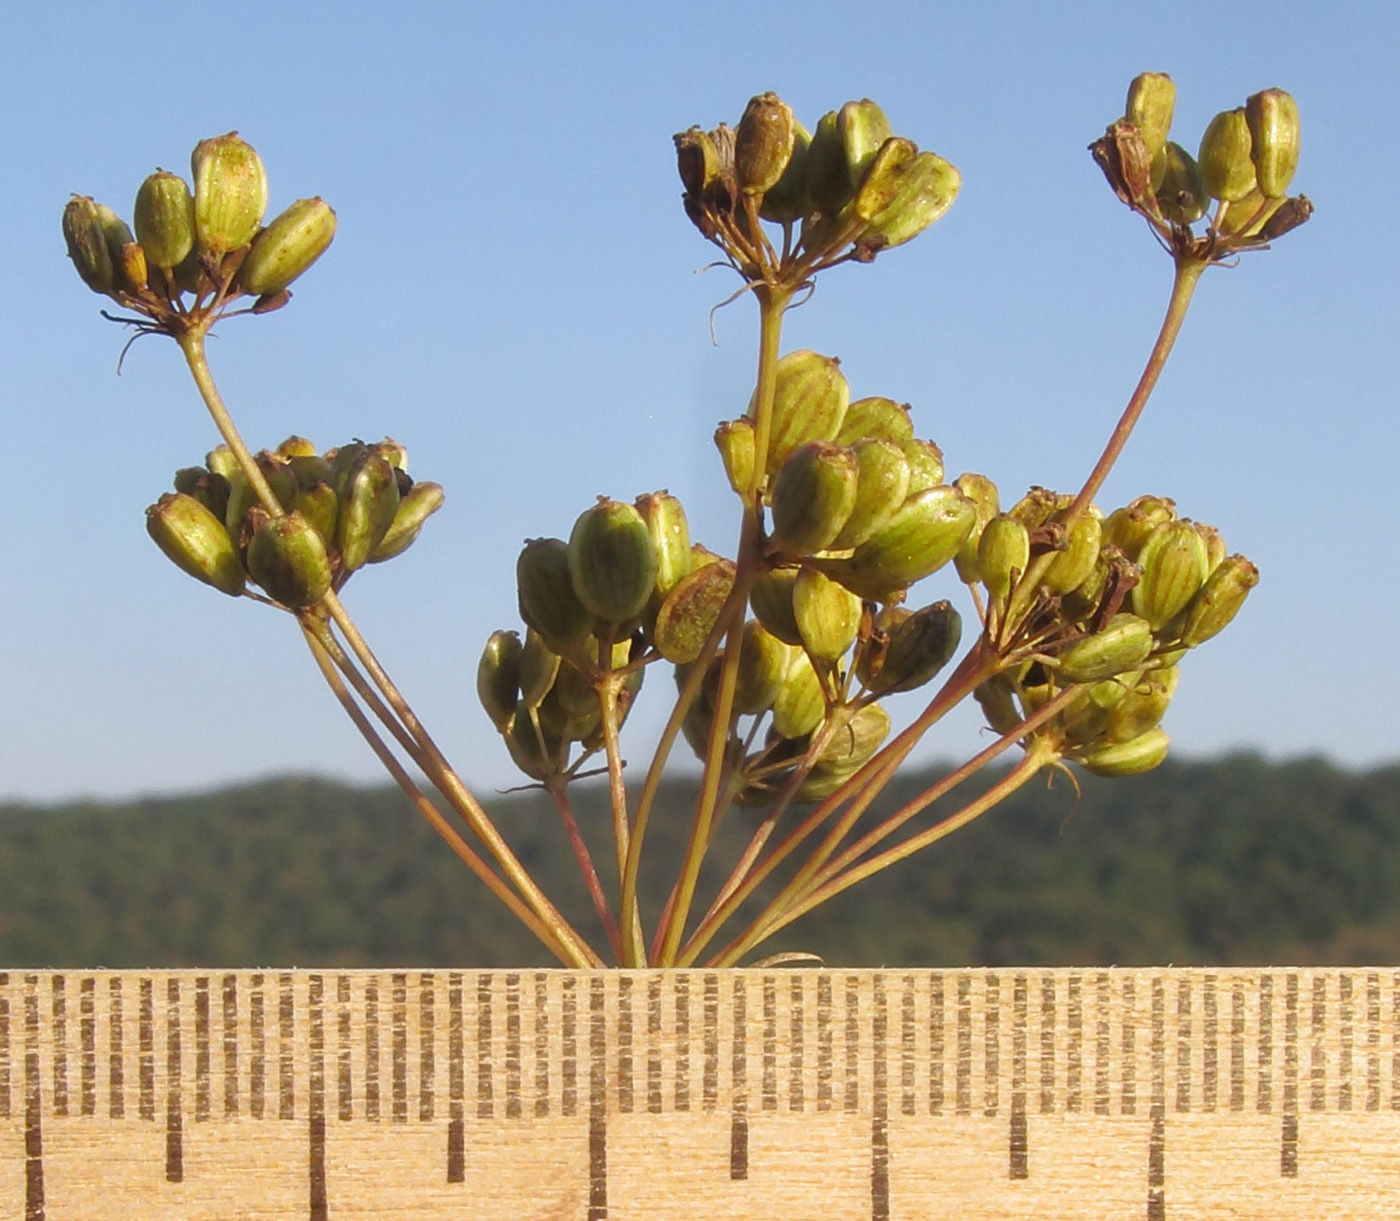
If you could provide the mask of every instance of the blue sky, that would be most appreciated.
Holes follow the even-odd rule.
[[[1271,251],[1209,273],[1148,415],[1100,501],[1107,509],[1145,491],[1169,495],[1261,565],[1264,581],[1230,631],[1190,658],[1166,726],[1183,755],[1252,746],[1278,757],[1316,751],[1358,766],[1398,756],[1391,673],[1399,640],[1396,481],[1400,254],[1389,214],[1399,176],[1390,143],[1400,11],[1394,4],[1275,4],[1249,12],[1190,2],[1132,17],[1113,4],[705,5],[246,4],[128,12],[90,4],[13,7],[0,55],[6,291],[0,298],[0,441],[13,460],[0,545],[0,798],[175,792],[292,769],[374,779],[377,766],[324,689],[289,622],[182,577],[146,539],[142,510],[217,439],[168,340],[141,340],[114,374],[123,338],[66,262],[58,222],[69,192],[92,193],[126,214],[140,180],[158,165],[184,172],[195,140],[237,127],[265,157],[275,209],[314,193],[337,207],[341,233],[283,313],[225,322],[209,349],[215,372],[249,442],[267,446],[296,431],[323,445],[391,433],[408,446],[415,475],[444,483],[449,501],[407,557],[358,575],[345,596],[367,635],[465,776],[487,792],[515,780],[474,694],[475,659],[491,629],[516,625],[513,561],[525,537],[566,534],[593,497],[669,488],[685,500],[697,538],[730,550],[738,521],[709,438],[716,423],[744,410],[754,363],[755,317],[747,302],[720,311],[712,347],[707,312],[734,288],[680,212],[670,135],[694,123],[735,122],[750,94],[775,88],[808,123],[848,98],[875,97],[901,132],[957,164],[965,187],[950,215],[912,245],[825,277],[812,301],[791,315],[784,343],[839,355],[854,390],[912,402],[918,431],[943,446],[950,472],[984,471],[1012,498],[1031,483],[1076,489],[1136,379],[1165,305],[1170,262],[1108,190],[1084,149],[1121,110],[1126,82],[1144,68],[1170,72],[1179,85],[1175,138],[1192,148],[1210,116],[1268,85],[1292,90],[1302,110],[1303,157],[1295,185],[1317,203],[1317,218]],[[651,679],[628,754],[638,766],[672,690],[660,673]],[[924,757],[950,757],[979,743],[971,713],[930,739]],[[949,573],[921,586],[923,598],[965,596]]]

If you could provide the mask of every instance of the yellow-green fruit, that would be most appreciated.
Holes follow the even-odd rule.
[[[676,664],[690,663],[698,657],[733,588],[736,567],[728,560],[720,560],[694,569],[671,589],[658,609],[653,634],[655,646],[664,658]]]
[[[909,404],[900,404],[889,398],[870,396],[849,403],[840,429],[834,439],[840,445],[854,446],[864,439],[878,439],[898,444],[913,437],[913,427]]]
[[[1108,709],[1103,730],[1104,741],[1111,743],[1125,743],[1137,738],[1158,725],[1167,710],[1177,685],[1179,672],[1175,665],[1149,671]]]
[[[1019,521],[1006,515],[1000,515],[987,523],[982,533],[978,549],[977,563],[983,585],[994,599],[1005,599],[1008,595],[1013,581],[1025,573],[1029,562],[1030,546],[1028,529]]]
[[[720,176],[722,168],[719,149],[711,136],[698,126],[693,126],[685,132],[677,134],[673,137],[676,149],[678,172],[687,193],[697,199],[703,195],[707,187]]]
[[[335,533],[343,571],[354,572],[370,560],[392,526],[401,504],[401,496],[394,468],[372,448],[366,448],[356,461],[338,476],[336,486],[340,504]]]
[[[519,675],[522,646],[518,634],[513,631],[497,630],[489,637],[478,664],[476,680],[479,701],[499,732],[506,733],[519,701]]]
[[[747,195],[763,195],[780,181],[792,158],[797,125],[791,108],[774,93],[769,92],[754,97],[749,102],[736,130],[734,159],[735,177],[740,191]]]
[[[288,464],[266,450],[255,455],[255,461],[282,509],[293,509],[298,491],[297,478]],[[226,511],[225,524],[231,536],[237,537],[240,526],[249,509],[260,503],[259,495],[241,468],[236,466],[229,480],[230,490]]]
[[[238,272],[238,283],[245,293],[258,296],[276,293],[285,288],[310,267],[328,248],[335,235],[337,224],[336,213],[319,197],[295,201],[256,236]]]
[[[775,223],[789,224],[802,219],[812,210],[812,204],[807,192],[807,171],[806,160],[811,136],[801,124],[794,121],[794,136],[791,154],[782,176],[763,196],[759,211],[761,218]]]
[[[974,692],[974,696],[980,707],[989,727],[998,734],[1008,734],[1019,728],[1023,720],[1016,706],[1012,684],[1005,676],[999,675],[979,685]]]
[[[947,600],[941,600],[912,613],[890,614],[904,608],[885,608],[877,622],[877,627],[887,630],[887,642],[878,659],[878,669],[873,663],[870,650],[863,651],[857,659],[857,675],[867,688],[878,695],[897,693],[916,689],[931,680],[951,658],[960,643],[961,617]]]
[[[765,471],[772,476],[795,449],[808,442],[831,440],[840,431],[849,402],[849,387],[836,359],[803,348],[779,359],[776,372],[776,386]],[[754,419],[755,404],[751,402],[748,417]]]
[[[793,451],[778,471],[773,481],[771,546],[774,550],[797,555],[808,555],[829,548],[850,517],[856,502],[858,487],[857,459],[851,450],[829,442],[817,441],[805,444]]]
[[[976,522],[976,508],[953,487],[942,485],[911,496],[882,529],[855,550],[849,559],[824,564],[827,571],[860,596],[880,600],[935,572],[954,557]]]
[[[1059,494],[1049,489],[1039,486],[1033,486],[1019,501],[1006,511],[1006,515],[1020,522],[1029,529],[1033,529],[1046,523],[1057,513],[1067,506],[1072,497],[1065,499]]]
[[[167,270],[172,269],[184,260],[193,248],[195,240],[194,203],[188,186],[180,176],[167,171],[159,170],[143,181],[136,196],[133,219],[136,235],[149,263]]]
[[[1148,622],[1154,631],[1163,627],[1184,609],[1204,583],[1210,571],[1207,543],[1193,522],[1179,520],[1165,523],[1157,528],[1142,547],[1137,561],[1142,570],[1142,578],[1131,594],[1133,610]]]
[[[1133,614],[1121,613],[1114,616],[1103,630],[1078,640],[1059,656],[1059,672],[1066,681],[1074,683],[1095,683],[1135,669],[1150,655],[1153,645],[1152,628],[1146,620]]]
[[[503,736],[511,759],[524,774],[536,781],[545,781],[557,768],[565,745],[559,737],[544,730],[542,725],[539,731],[522,708],[516,712]]]
[[[146,511],[148,533],[168,558],[185,572],[227,594],[237,596],[243,592],[245,585],[244,569],[231,539],[222,522],[205,504],[187,493],[166,493]]]
[[[1204,215],[1209,202],[1209,196],[1202,183],[1199,168],[1194,158],[1178,144],[1168,141],[1161,156],[1162,176],[1156,190],[1157,203],[1167,221],[1178,224],[1192,224]]]
[[[955,557],[955,564],[960,580],[969,585],[977,583],[981,578],[978,557],[981,538],[986,526],[999,512],[999,492],[994,482],[986,476],[969,472],[959,476],[952,485],[972,502],[976,510],[976,518],[974,526]]]
[[[654,593],[663,597],[691,570],[692,561],[691,542],[686,514],[680,500],[664,490],[638,497],[634,504],[650,534],[657,559]]]
[[[269,518],[258,528],[247,548],[247,571],[272,599],[292,609],[301,609],[317,603],[330,589],[331,569],[325,546],[316,528],[298,513],[293,512],[280,517]]]
[[[826,704],[820,680],[810,659],[804,651],[794,650],[772,706],[773,730],[785,739],[801,738],[814,731],[826,714]]]
[[[527,625],[537,630],[552,651],[566,655],[590,633],[593,621],[592,615],[575,593],[570,573],[567,544],[557,538],[527,540],[518,560],[516,571],[519,611]]]
[[[339,499],[330,483],[324,480],[304,485],[299,478],[297,491],[293,498],[291,507],[302,514],[317,530],[328,547],[334,545],[339,511]]]
[[[1128,89],[1125,117],[1138,128],[1150,157],[1157,158],[1165,147],[1174,112],[1175,86],[1170,76],[1161,73],[1145,72],[1134,78]]]
[[[1104,777],[1123,777],[1142,773],[1157,767],[1166,757],[1169,747],[1169,738],[1161,728],[1154,728],[1128,742],[1097,747],[1076,756],[1077,761],[1089,771]]]
[[[741,496],[747,493],[752,479],[755,461],[754,430],[753,421],[746,417],[738,420],[722,423],[715,432],[714,441],[720,455],[731,488]]]
[[[1067,594],[1082,585],[1094,572],[1101,546],[1101,521],[1094,511],[1080,514],[1068,527],[1065,549],[1055,554],[1042,579],[1042,584],[1053,595]]]
[[[750,620],[745,623],[734,700],[734,711],[741,715],[759,715],[769,709],[776,698],[789,664],[791,649],[764,629],[758,621]]]
[[[1281,89],[1268,89],[1248,97],[1245,109],[1252,145],[1251,151],[1259,188],[1266,197],[1279,198],[1285,196],[1297,167],[1299,155],[1299,116],[1296,102],[1291,95]]]
[[[900,446],[887,440],[868,438],[851,446],[856,462],[857,476],[855,501],[845,523],[829,546],[838,550],[854,548],[869,538],[890,519],[908,495],[911,474],[908,460]]]
[[[1238,108],[1217,114],[1208,126],[1202,140],[1197,160],[1204,190],[1210,197],[1229,202],[1241,200],[1255,188],[1257,177],[1251,154],[1252,141],[1245,109]]]
[[[534,628],[528,628],[518,664],[519,701],[528,709],[537,709],[552,688],[561,667],[562,658],[548,647],[543,638]]]
[[[794,617],[804,646],[814,659],[833,664],[841,658],[854,642],[860,623],[862,612],[862,601],[842,585],[815,569],[804,566],[800,571],[794,584],[792,601]]]
[[[891,723],[888,715],[878,703],[871,703],[856,711],[845,724],[836,730],[814,765],[818,770],[839,772],[848,775],[872,757],[888,735]]]
[[[102,293],[112,292],[114,285],[114,268],[99,206],[91,197],[74,196],[65,207],[62,220],[62,228],[69,256],[82,280],[94,291]]]
[[[256,233],[267,208],[268,184],[265,169],[256,151],[234,131],[225,135],[200,141],[192,153],[195,221],[199,245],[204,251],[217,256],[248,244]]]
[[[851,200],[855,191],[839,126],[839,116],[835,110],[822,116],[815,129],[807,153],[805,167],[805,183],[807,195],[813,206],[826,217],[836,216]]]
[[[945,470],[942,451],[933,441],[909,438],[898,442],[910,466],[910,477],[908,495],[911,496],[942,484]]]
[[[190,467],[177,471],[174,480],[175,490],[192,496],[210,510],[220,522],[224,523],[230,488],[229,482],[223,476],[210,471],[203,467]]]
[[[569,569],[578,599],[598,618],[617,624],[641,613],[651,595],[657,578],[657,553],[650,533],[635,507],[600,496],[597,503],[579,516],[571,533],[568,548]]]
[[[836,126],[844,152],[850,182],[853,189],[858,190],[863,178],[883,145],[892,137],[892,131],[888,120],[879,106],[868,98],[857,101],[850,101],[844,104],[837,115]]]
[[[1242,606],[1250,590],[1259,583],[1258,568],[1242,555],[1233,555],[1224,560],[1214,569],[1188,605],[1180,635],[1181,644],[1189,648],[1194,647],[1215,636],[1231,622]]]
[[[759,622],[774,636],[788,645],[801,646],[803,642],[793,610],[793,596],[798,570],[794,568],[772,570],[759,576],[754,582],[750,590],[749,602]]]
[[[1144,545],[1159,525],[1176,519],[1175,503],[1166,497],[1144,496],[1138,498],[1127,506],[1114,510],[1103,524],[1101,541],[1103,546],[1113,545],[1118,547],[1128,559],[1136,562]]]
[[[445,498],[444,490],[440,484],[428,481],[414,483],[406,494],[401,495],[398,509],[390,526],[370,557],[369,563],[379,563],[399,555],[415,542],[427,518],[441,508]]]
[[[894,189],[884,206],[866,218],[869,225],[860,238],[861,244],[872,249],[892,248],[911,240],[941,218],[953,204],[960,189],[960,172],[946,160],[931,152],[919,152],[909,163],[890,168],[886,185],[893,185]],[[856,201],[856,210],[860,213],[862,199],[879,169],[878,157]]]
[[[890,137],[880,145],[862,178],[853,203],[855,216],[868,225],[892,207],[919,154],[917,146],[913,141],[898,137]]]

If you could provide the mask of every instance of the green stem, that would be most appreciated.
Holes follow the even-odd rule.
[[[1176,260],[1174,280],[1166,313],[1157,338],[1138,383],[1103,452],[1064,519],[1070,522],[1087,509],[1125,446],[1156,384],[1175,343],[1201,275],[1210,262],[1190,255],[1179,255]]]
[[[679,880],[676,902],[668,915],[657,965],[672,965],[680,946],[718,804],[724,773],[743,634],[744,601],[733,597],[727,625],[722,618],[715,628],[727,632],[701,789]],[[760,347],[753,411],[755,439],[754,466],[746,496],[736,566],[735,593],[747,589],[757,568],[762,546],[762,494],[767,478],[767,459],[771,435],[783,316],[790,298],[790,290],[766,284],[754,288],[760,309]]]
[[[607,763],[617,868],[620,879],[625,875],[630,853],[631,829],[618,730],[619,720],[618,698],[623,676],[612,669],[612,635],[610,631],[599,643],[598,666],[602,672],[598,692],[601,705],[601,719]],[[642,967],[646,965],[645,943],[641,927],[639,906],[634,888],[630,895],[620,896],[621,948],[619,964],[624,967]]]

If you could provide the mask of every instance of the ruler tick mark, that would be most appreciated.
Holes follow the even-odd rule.
[[[662,979],[661,974],[652,974],[647,980],[647,1111],[651,1114],[660,1114],[663,1109],[662,1081],[663,1075],[663,1064],[661,1051],[662,1021],[663,1016]]]
[[[435,976],[430,972],[423,972],[419,978],[419,1122],[431,1122],[435,1114],[436,1064],[435,1037]],[[519,1111],[518,1048],[518,976],[517,980],[516,1107],[517,1116]]]
[[[151,1121],[155,1120],[154,1009],[154,987],[152,979],[144,978],[139,981],[138,1035],[139,1057],[139,1114],[141,1119]]]
[[[165,1173],[166,1181],[177,1183],[183,1181],[182,1053],[180,1011],[180,980],[172,977],[167,983],[166,1040],[166,1157]]]
[[[677,1112],[688,1112],[690,1103],[690,978],[688,974],[679,973],[674,976],[675,1050],[674,1106]]]
[[[789,1111],[802,1112],[805,1106],[804,1078],[804,1066],[805,985],[802,975],[793,974],[790,980],[790,1058]]]
[[[606,1221],[608,1209],[607,1117],[607,1067],[606,980],[598,975],[590,978],[589,1023],[589,1198],[588,1221]]]
[[[40,1058],[39,1054],[40,1030],[37,975],[25,976],[25,1034],[25,1109],[24,1132],[25,1154],[25,1221],[45,1221],[45,1192],[42,1129],[42,1096]]]
[[[223,1109],[225,1117],[237,1116],[239,1109],[238,1074],[238,981],[236,975],[229,973],[223,977],[221,990],[222,1002],[222,1028],[224,1091]]]
[[[196,1121],[208,1121],[211,1113],[210,1009],[210,981],[206,975],[195,979],[195,1106],[194,1117]]]
[[[745,1180],[748,1176],[748,1140],[746,1035],[747,1031],[747,1003],[745,979],[742,975],[735,975],[733,983],[733,1025],[731,1051],[731,1115],[730,1180]]]
[[[535,1095],[534,1114],[537,1119],[548,1115],[550,1110],[549,1076],[550,1035],[547,976],[538,972],[534,976],[534,1008],[535,1016],[534,1039],[534,1057],[535,1061],[534,1082]],[[458,1055],[460,1059],[460,1029],[458,1039]],[[458,980],[460,990],[460,976],[455,976]]]
[[[125,1112],[124,1098],[123,1023],[123,999],[122,978],[112,977],[109,987],[109,1069],[108,1078],[109,1104],[108,1108],[109,1118],[118,1120],[124,1118]]]
[[[97,1069],[96,1036],[95,981],[90,975],[80,980],[80,1042],[81,1046],[80,1089],[81,1093],[80,1112],[82,1116],[94,1116],[96,1112],[96,1087]]]
[[[872,1221],[890,1221],[890,1195],[888,1125],[888,1073],[887,1054],[888,1032],[888,1004],[883,974],[877,974],[873,980],[874,1002],[871,1037],[872,1055],[871,1188]]]
[[[447,1138],[446,1174],[448,1183],[465,1182],[465,1072],[463,1032],[463,977],[461,972],[452,972],[448,979],[448,1065],[449,1087],[449,1122]]]

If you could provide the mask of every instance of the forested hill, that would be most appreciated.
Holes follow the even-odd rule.
[[[1400,963],[1400,765],[1352,773],[1313,759],[1273,765],[1242,754],[1206,763],[1170,762],[1146,776],[1110,782],[1084,778],[1080,795],[1061,777],[1049,788],[1038,781],[978,822],[786,930],[762,951],[808,950],[841,965]],[[392,789],[357,789],[317,780],[284,779],[193,797],[43,808],[0,806],[0,966],[545,965],[549,960]],[[555,813],[539,794],[522,793],[488,801],[533,873],[584,926],[589,910]],[[648,848],[670,883],[683,841],[694,785],[677,781],[665,791]],[[579,789],[579,816],[590,832],[605,832],[603,795],[596,781]],[[719,854],[731,858],[754,815],[740,811],[723,826]],[[905,777],[889,800],[920,791],[933,776]],[[601,866],[611,853],[600,833],[594,837]],[[647,902],[654,915],[661,885],[659,872]]]

